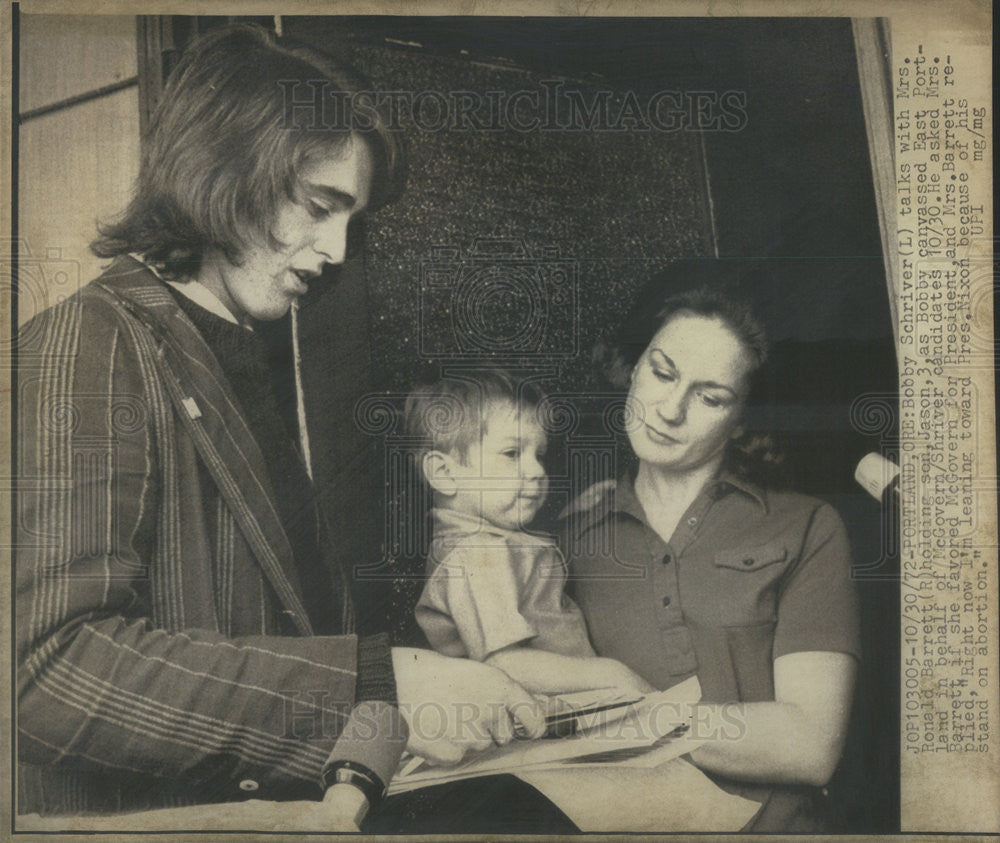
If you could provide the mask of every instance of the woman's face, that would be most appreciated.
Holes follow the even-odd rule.
[[[728,441],[736,434],[752,368],[752,358],[742,342],[721,319],[680,312],[663,325],[654,337],[633,370],[628,403],[633,418],[628,437],[638,458],[653,467],[675,472],[685,472],[699,468],[721,457]]]

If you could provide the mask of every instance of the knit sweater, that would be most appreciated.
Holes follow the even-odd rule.
[[[282,523],[292,548],[302,587],[304,604],[315,632],[321,635],[332,634],[338,629],[341,619],[337,617],[330,573],[323,561],[316,495],[298,447],[293,361],[286,332],[271,325],[252,331],[208,311],[174,289],[170,288],[179,305],[195,325],[225,373],[264,458]],[[396,694],[390,654],[384,635],[359,638],[357,700],[378,699],[395,702]]]

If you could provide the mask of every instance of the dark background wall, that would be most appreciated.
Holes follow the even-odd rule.
[[[546,384],[556,391],[581,394],[595,389],[590,354],[596,342],[608,338],[658,274],[679,258],[717,257],[759,265],[754,295],[776,341],[765,425],[785,437],[798,488],[834,502],[849,525],[859,570],[866,650],[848,751],[829,792],[837,817],[849,831],[890,830],[898,826],[898,587],[885,554],[880,512],[852,480],[856,460],[891,436],[896,370],[850,22],[844,19],[602,19],[282,17],[283,34],[349,59],[382,90],[512,92],[559,80],[583,94],[610,89],[617,104],[632,91],[641,103],[658,90],[745,95],[745,118],[735,131],[453,131],[422,131],[411,122],[403,133],[410,157],[409,187],[399,202],[372,215],[353,234],[353,259],[303,310],[315,457],[324,502],[345,562],[357,566],[362,619],[406,618],[418,583],[404,579],[420,562],[396,529],[414,527],[395,491],[402,468],[394,459],[392,410],[411,383],[448,365],[494,356],[546,373]],[[525,291],[534,284],[544,290],[542,338],[503,346],[536,311]],[[212,21],[174,18],[177,44]],[[447,285],[470,279],[466,314]],[[486,342],[462,344],[470,319]],[[551,473],[567,474],[558,448]],[[508,290],[490,298],[484,290]]]

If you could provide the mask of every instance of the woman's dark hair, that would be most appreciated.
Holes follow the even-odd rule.
[[[752,361],[742,422],[743,433],[728,445],[724,466],[738,476],[766,485],[783,486],[789,481],[784,453],[771,432],[758,429],[756,424],[770,347],[764,323],[756,313],[745,287],[755,273],[742,273],[738,265],[712,259],[703,259],[696,261],[685,261],[655,279],[640,296],[613,344],[599,347],[594,358],[613,387],[628,390],[631,372],[657,333],[675,317],[686,314],[721,320],[741,343]]]
[[[299,196],[299,179],[304,167],[321,157],[346,153],[351,134],[357,134],[367,142],[374,161],[371,207],[390,201],[401,187],[402,159],[400,145],[374,108],[352,110],[352,95],[368,87],[354,72],[309,48],[283,46],[262,27],[243,24],[212,31],[187,49],[168,80],[145,135],[135,195],[120,219],[102,226],[91,248],[101,258],[136,252],[157,264],[171,278],[193,275],[207,251],[215,248],[234,264],[249,245],[263,242],[278,248],[271,231],[279,205]]]

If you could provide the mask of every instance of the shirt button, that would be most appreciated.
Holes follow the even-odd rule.
[[[253,792],[259,790],[259,784],[257,781],[250,779],[240,780],[239,787],[242,791],[249,792]]]
[[[743,560],[742,559],[742,564],[745,566],[749,567],[753,565],[754,565],[755,561],[753,558],[747,558]]]
[[[662,605],[665,607],[669,606],[671,602],[671,598],[669,596],[665,596],[662,601]]]
[[[697,517],[696,517],[691,516],[687,521],[688,526],[694,527],[697,523],[698,521]]]

